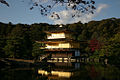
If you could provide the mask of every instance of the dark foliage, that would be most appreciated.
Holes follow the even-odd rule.
[[[0,3],[7,5],[9,8],[9,4],[4,0],[0,0]]]
[[[31,10],[35,8],[33,7],[38,7],[40,10],[41,15],[42,15],[46,16],[51,15],[52,18],[56,19],[60,19],[60,18],[59,14],[55,12],[54,8],[57,6],[59,9],[62,8],[66,9],[67,10],[73,10],[76,12],[71,15],[73,19],[75,17],[80,17],[80,13],[90,13],[94,14],[94,10],[96,9],[95,6],[95,1],[93,0],[44,0],[46,1],[40,0],[36,0],[38,1],[30,1],[33,2],[33,6],[29,9]]]
[[[30,0],[32,3],[32,7],[30,7],[30,10],[32,10],[36,7],[38,7],[39,11],[40,9],[40,14],[44,16],[50,16],[54,19],[60,19],[60,15],[56,12],[55,8],[67,10],[72,10],[75,12],[71,14],[71,16],[72,18],[77,17],[81,17],[81,13],[87,14],[91,13],[94,14],[94,10],[96,9],[95,5],[95,1],[93,0]],[[4,0],[0,0],[0,3],[7,5],[9,8],[9,6],[8,2]],[[22,2],[24,2],[23,0]]]

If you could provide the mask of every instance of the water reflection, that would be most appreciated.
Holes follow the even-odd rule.
[[[26,68],[19,68],[1,69],[0,72],[0,80],[120,80],[120,68],[118,67],[113,66],[109,65],[106,65],[98,63],[71,63],[57,62],[55,63],[48,63],[48,65],[43,67]]]
[[[48,72],[47,69],[38,69],[38,74],[41,74],[41,76],[45,76],[49,79],[54,79],[61,80],[63,79],[68,80],[66,79],[70,80],[68,79],[73,80],[120,80],[120,72],[119,68],[114,66],[101,64],[99,63],[96,64],[92,63],[87,64],[83,63],[63,63],[57,62],[56,64],[55,62],[53,66],[53,64],[48,68]]]
[[[72,76],[72,72],[68,72],[60,71],[54,71],[48,72],[44,70],[38,70],[38,74],[46,75],[47,77],[48,75],[52,76],[50,75],[54,76],[66,78],[70,78]]]

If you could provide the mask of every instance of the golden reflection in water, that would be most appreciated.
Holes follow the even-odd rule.
[[[69,78],[71,77],[73,73],[72,72],[68,72],[58,71],[54,71],[48,72],[44,70],[38,70],[38,74],[47,75],[45,76],[49,75],[56,76],[60,77]]]

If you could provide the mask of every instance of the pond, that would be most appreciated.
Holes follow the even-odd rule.
[[[49,63],[47,66],[43,67],[37,67],[27,68],[29,67],[25,68],[26,67],[19,68],[21,67],[7,68],[8,67],[0,69],[0,80],[120,80],[120,68],[118,67],[113,66],[108,64],[107,65],[100,63],[74,63],[68,62],[70,63],[60,62],[56,62],[54,63]]]

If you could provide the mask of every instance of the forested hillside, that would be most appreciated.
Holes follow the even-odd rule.
[[[110,59],[109,61],[112,63],[119,63],[120,57],[119,58],[120,52],[120,19],[112,18],[108,19],[107,19],[99,21],[92,21],[88,23],[83,24],[80,22],[77,23],[64,25],[64,27],[72,31],[77,32],[73,34],[74,39],[78,40],[79,41],[85,41],[88,43],[86,44],[82,44],[82,48],[81,46],[83,52],[87,53],[88,54],[83,56],[97,58],[106,57]],[[38,53],[43,53],[43,51],[38,49],[43,44],[38,44],[34,42],[46,39],[46,35],[44,31],[45,31],[51,28],[56,28],[54,27],[59,25],[51,25],[44,23],[28,25],[26,24],[15,24],[17,25],[10,23],[6,24],[4,23],[0,23],[0,57],[10,57],[17,58],[32,59],[41,54]],[[95,47],[90,47],[93,46]]]

